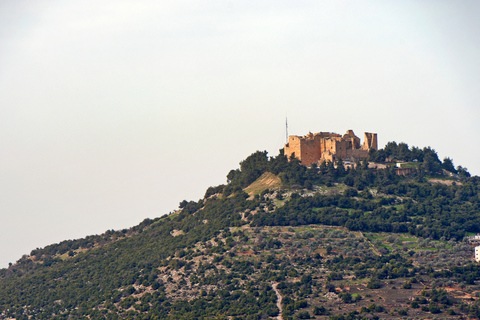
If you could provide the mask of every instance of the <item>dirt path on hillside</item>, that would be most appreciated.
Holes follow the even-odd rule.
[[[363,238],[365,242],[366,242],[370,245],[373,252],[379,256],[383,256],[382,255],[373,244],[362,232],[358,231],[354,232],[352,232],[361,238]]]
[[[277,304],[276,302],[277,307],[279,310],[279,315],[277,316],[277,320],[283,320],[282,313],[282,307],[281,303],[282,301],[282,297],[280,293],[277,288],[278,284],[279,283],[274,283],[272,286],[277,296]]]

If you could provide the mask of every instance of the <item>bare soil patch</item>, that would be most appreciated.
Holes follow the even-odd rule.
[[[249,186],[248,187],[244,189],[250,196],[258,194],[267,189],[281,186],[281,179],[277,176],[275,174],[268,172],[266,172],[261,176]]]
[[[462,185],[462,183],[460,182],[455,181],[451,180],[434,179],[429,179],[428,181],[433,184],[434,183],[438,183],[443,184],[449,186],[453,184],[454,183],[458,185]]]

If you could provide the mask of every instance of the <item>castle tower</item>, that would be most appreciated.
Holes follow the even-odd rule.
[[[363,150],[367,150],[372,149],[378,150],[377,141],[377,134],[375,133],[371,133],[365,132],[365,136],[364,141],[362,148]]]

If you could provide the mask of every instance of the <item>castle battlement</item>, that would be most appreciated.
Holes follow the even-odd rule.
[[[335,162],[339,159],[350,159],[354,160],[367,158],[369,149],[373,149],[377,150],[377,134],[365,132],[363,145],[360,144],[360,138],[357,137],[352,130],[348,130],[343,136],[339,134],[327,132],[309,133],[304,136],[289,136],[289,140],[284,149],[284,153],[289,159],[293,153],[295,157],[300,160],[303,165],[309,166],[315,163],[319,164],[325,161]]]

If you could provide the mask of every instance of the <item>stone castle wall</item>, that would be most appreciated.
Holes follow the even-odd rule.
[[[343,159],[352,158],[353,160],[367,158],[369,149],[377,149],[377,133],[365,133],[365,140],[362,146],[360,143],[360,139],[354,134],[352,130],[348,130],[343,136],[337,133],[321,132],[315,134],[311,133],[305,136],[289,136],[289,140],[284,149],[284,153],[289,159],[293,154],[303,164],[308,166],[314,163],[320,163],[326,161],[330,161],[335,162],[339,159]]]
[[[367,158],[368,156],[368,151],[370,150],[358,149],[354,149],[352,150],[348,150],[347,154],[347,158],[362,159]]]

